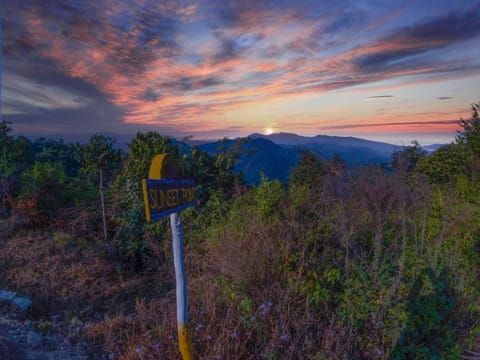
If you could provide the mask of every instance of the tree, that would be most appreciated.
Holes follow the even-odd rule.
[[[415,167],[415,170],[423,174],[433,183],[445,183],[459,175],[466,175],[468,172],[469,157],[465,144],[451,144],[440,147],[431,155],[420,158]]]
[[[479,115],[480,109],[480,101],[479,103],[471,105],[472,111],[472,115],[470,119],[465,120],[461,119],[460,125],[463,129],[463,131],[460,131],[457,137],[457,144],[465,144],[468,151],[472,154],[471,168],[472,172],[472,176],[474,180],[478,180],[480,177],[480,119]]]
[[[179,157],[179,149],[171,139],[162,136],[156,132],[139,133],[139,131],[129,144],[129,155],[127,160],[124,164],[121,174],[117,178],[115,182],[118,191],[122,196],[120,205],[128,205],[128,207],[142,207],[143,201],[141,186],[141,180],[147,178],[152,159],[158,154],[167,153],[177,158]]]
[[[291,171],[290,178],[291,183],[296,184],[300,184],[310,186],[314,186],[319,183],[319,181],[326,173],[323,162],[313,153],[307,150],[303,152],[299,161],[295,168]]]
[[[108,240],[107,230],[104,191],[104,176],[106,170],[114,168],[121,161],[121,151],[114,148],[115,139],[106,135],[95,134],[90,139],[88,144],[83,147],[83,157],[84,171],[92,174],[99,173],[99,191],[102,208],[103,227],[105,240]]]
[[[2,121],[0,124],[0,207],[1,213],[4,213],[7,208],[6,204],[11,198],[9,182],[9,176],[11,173],[11,165],[9,159],[9,148],[11,148],[13,142],[13,138],[8,134],[11,130],[6,121]]]
[[[8,151],[8,146],[13,142],[13,138],[8,134],[13,130],[9,127],[9,123],[4,120],[0,123],[0,159],[2,162],[6,158]]]
[[[47,215],[53,210],[57,209],[63,205],[63,188],[66,178],[64,169],[61,162],[49,162],[51,161],[42,162],[36,161],[32,167],[22,172],[21,176],[22,180],[22,197],[35,199],[38,210]]]
[[[0,124],[0,215],[6,215],[12,204],[15,196],[20,187],[20,174],[33,163],[32,147],[30,140],[23,136],[14,137],[9,135],[11,129],[8,122],[2,121]]]
[[[407,323],[403,330],[397,343],[393,350],[392,359],[398,360],[403,359],[425,358],[433,359],[456,358],[455,343],[455,323],[454,314],[456,299],[455,291],[451,284],[448,269],[443,268],[438,277],[431,268],[425,268],[418,276],[411,289],[406,304],[406,309],[408,314]]]
[[[411,142],[411,146],[409,146],[400,151],[394,152],[392,156],[392,166],[396,171],[405,170],[408,172],[413,169],[418,162],[424,157],[425,157],[426,153],[421,147],[419,143],[415,140]]]
[[[178,158],[179,152],[178,148],[171,139],[162,136],[156,132],[139,133],[130,141],[128,158],[123,165],[121,173],[117,176],[113,185],[117,196],[115,200],[120,212],[115,218],[118,228],[113,242],[119,257],[122,270],[139,271],[143,266],[147,248],[146,238],[148,237],[141,185],[142,179],[148,178],[149,168],[155,155],[166,153]],[[163,222],[157,222],[149,226],[155,229],[167,224]]]
[[[9,127],[9,123],[3,120],[0,124],[0,173],[2,177],[16,175],[23,170],[30,164],[31,164],[33,159],[32,154],[32,148],[30,140],[23,136],[14,137],[9,135],[12,129]]]
[[[78,153],[80,149],[74,143],[66,143],[61,139],[47,139],[40,137],[34,141],[32,145],[35,156],[35,160],[43,162],[49,161],[51,162],[60,161],[63,165],[66,176],[72,178],[77,177],[82,164]]]

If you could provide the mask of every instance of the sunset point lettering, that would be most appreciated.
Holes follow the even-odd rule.
[[[173,189],[169,189],[153,188],[153,187],[149,189],[149,196],[150,200],[149,202],[151,210],[163,210],[169,208],[180,206],[190,202],[195,201],[194,190],[190,188]]]
[[[157,220],[162,217],[185,209],[196,204],[195,189],[195,185],[193,180],[178,180],[162,179],[156,180],[146,179],[144,182],[144,196],[146,191],[147,198],[146,202],[147,221]]]
[[[162,154],[156,156],[152,161],[149,174],[149,178],[142,181],[145,210],[147,221],[155,221],[166,215],[181,211],[189,207],[196,205],[195,184],[193,180],[182,179],[183,174],[179,164],[173,156],[166,154]]]

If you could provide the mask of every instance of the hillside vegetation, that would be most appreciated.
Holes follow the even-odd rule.
[[[241,176],[232,174],[240,147],[230,146],[226,152],[210,155],[196,147],[185,155],[172,141],[155,133],[140,133],[130,142],[128,155],[114,149],[114,139],[96,134],[87,145],[69,144],[61,141],[10,136],[8,123],[0,123],[0,286],[32,298],[33,306],[28,316],[48,323],[54,315],[68,322],[75,318],[84,324],[81,332],[69,335],[92,343],[92,359],[103,354],[109,359],[178,359],[175,307],[175,281],[168,219],[146,224],[141,186],[154,155],[167,152],[179,158],[187,177],[196,180],[198,205],[182,212],[188,285],[190,328],[195,359],[455,359],[480,355],[480,133],[479,104],[472,105],[472,118],[462,121],[457,140],[427,156],[416,144],[394,154],[390,167],[368,166],[350,170],[340,158],[326,160],[306,151],[285,183],[263,177],[258,187],[247,187]]]

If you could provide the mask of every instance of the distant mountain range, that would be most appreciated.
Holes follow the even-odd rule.
[[[259,184],[262,172],[268,179],[278,179],[282,181],[286,181],[289,175],[290,169],[296,165],[300,157],[301,152],[295,149],[284,146],[278,145],[267,139],[250,137],[246,138],[241,148],[242,155],[235,168],[236,172],[244,174],[245,181],[250,184]],[[235,144],[239,139],[234,140],[230,140],[199,145],[201,150],[214,154],[226,150]]]
[[[447,145],[445,144],[433,144],[431,145],[430,145],[422,147],[422,149],[426,151],[427,153],[431,153],[435,151],[441,147]]]
[[[189,152],[192,146],[197,146],[202,150],[211,154],[215,154],[226,150],[242,139],[241,157],[236,166],[236,172],[242,172],[248,184],[259,184],[262,172],[268,179],[278,179],[282,181],[287,181],[291,170],[297,163],[300,158],[302,151],[307,150],[316,154],[322,158],[331,158],[337,156],[341,157],[350,168],[360,165],[375,164],[385,165],[390,163],[393,153],[406,147],[352,137],[345,137],[321,135],[310,137],[302,136],[291,133],[279,133],[268,135],[255,133],[245,138],[239,138],[232,140],[205,141],[192,139],[185,141],[172,139],[179,147],[182,153]],[[117,147],[128,152],[128,144],[134,135],[106,134],[115,138]],[[80,138],[72,136],[62,137],[67,141],[79,141],[83,143],[88,141],[90,137],[86,135]],[[429,154],[445,144],[433,144],[422,148]]]
[[[199,144],[199,148],[212,154],[224,151],[234,144],[237,140],[243,140],[241,151],[242,155],[236,166],[236,172],[242,172],[248,184],[259,184],[262,172],[268,179],[278,179],[282,181],[287,181],[291,170],[296,165],[303,151],[307,150],[316,154],[322,158],[331,158],[337,156],[341,157],[346,163],[348,167],[354,167],[358,165],[375,164],[388,164],[391,160],[392,154],[396,151],[402,150],[403,147],[390,144],[349,137],[343,137],[320,135],[313,137],[308,137],[287,133],[279,133],[270,135],[254,134],[242,139],[228,140]]]

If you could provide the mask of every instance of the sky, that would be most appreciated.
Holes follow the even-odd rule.
[[[471,115],[471,104],[480,100],[480,1],[422,0],[316,0],[242,1],[54,0],[2,0],[1,119],[11,122],[14,133],[30,136],[79,137],[99,133],[123,136],[148,131],[179,138],[192,136],[196,140],[285,132],[308,136],[321,134],[358,137],[397,144],[407,144],[416,139],[423,145],[452,142],[459,127],[458,121]]]

